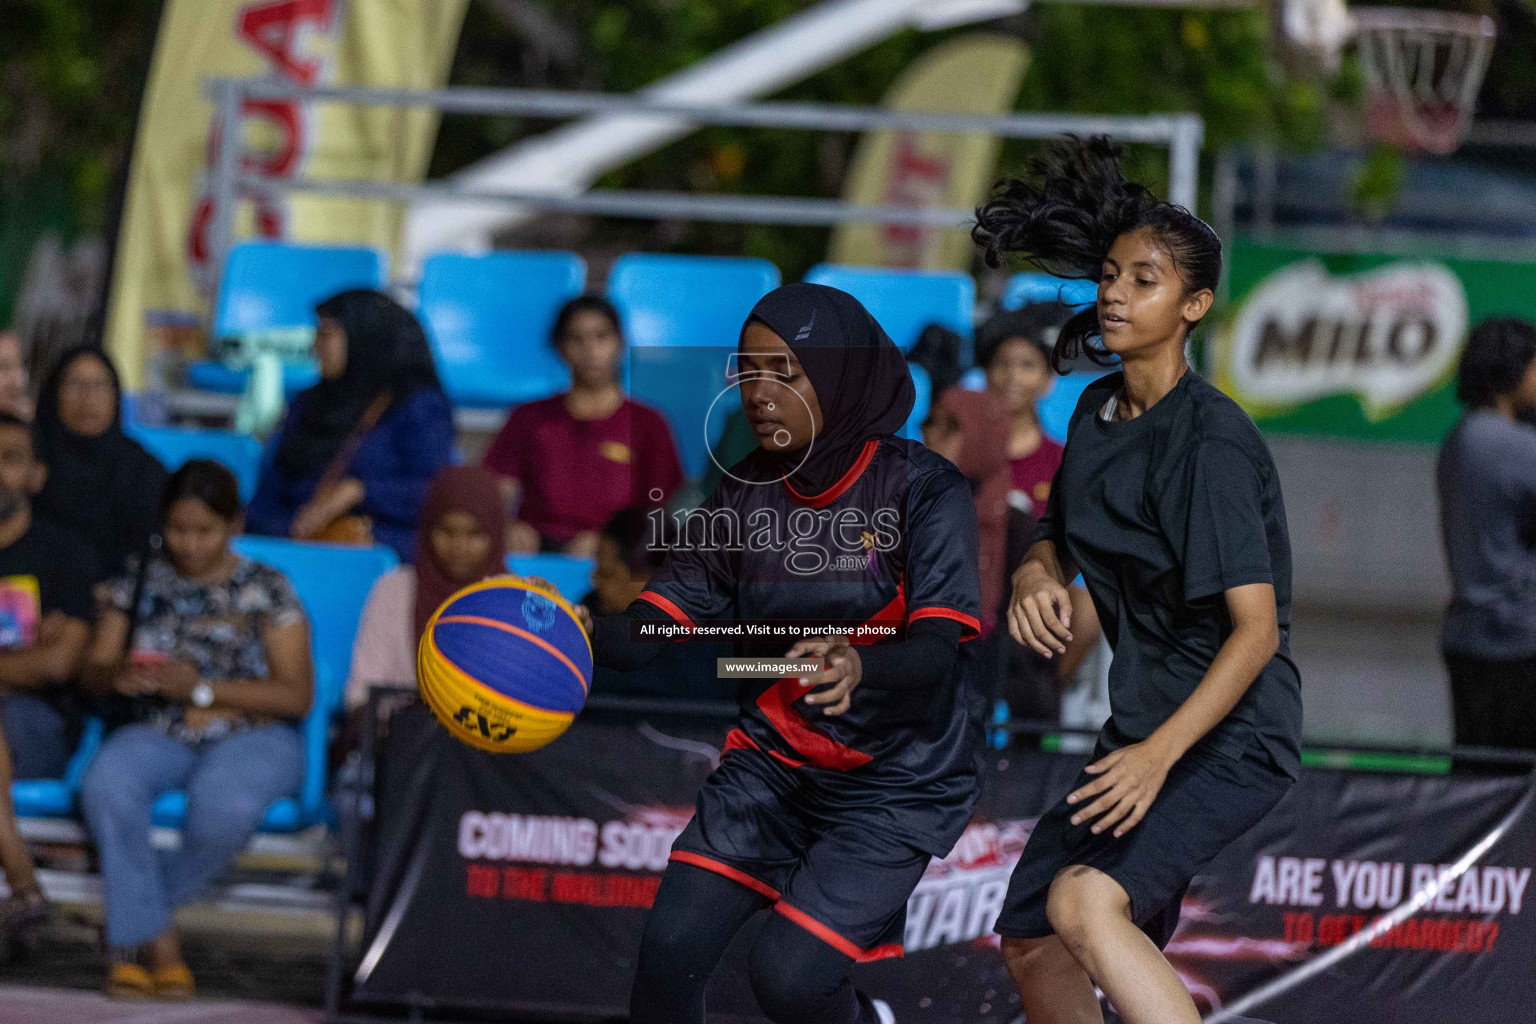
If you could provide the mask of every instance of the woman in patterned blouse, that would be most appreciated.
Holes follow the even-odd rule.
[[[196,459],[170,477],[160,502],[165,553],[146,567],[112,583],[87,660],[88,681],[151,706],[143,719],[110,735],[82,780],[82,807],[100,853],[110,956],[107,992],[118,997],[190,998],[194,986],[171,925],[174,908],[194,900],[242,849],[273,800],[296,793],[304,771],[303,744],[295,723],[310,707],[312,689],[308,621],[291,584],[280,572],[237,555],[228,544],[243,526],[235,478],[217,463]],[[151,807],[160,793],[185,790],[188,803],[181,847],[173,860],[162,864],[150,842]]]

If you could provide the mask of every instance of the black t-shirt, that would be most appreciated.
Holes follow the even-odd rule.
[[[1289,656],[1291,558],[1284,508],[1274,462],[1256,427],[1236,403],[1190,370],[1168,394],[1135,419],[1104,421],[1099,410],[1123,386],[1120,372],[1103,378],[1086,388],[1070,421],[1066,451],[1035,539],[1051,539],[1077,562],[1113,650],[1109,684],[1112,714],[1103,731],[1106,744],[1112,748],[1144,739],[1174,713],[1199,684],[1232,629],[1223,591],[1248,584],[1269,583],[1275,588],[1280,647],[1232,711],[1197,745],[1233,756],[1266,755],[1284,773],[1297,775],[1302,714],[1299,672]]]
[[[756,485],[728,476],[690,520],[699,532],[715,524],[709,543],[691,543],[672,551],[640,597],[679,621],[732,620],[811,620],[848,626],[869,621],[904,626],[928,617],[954,620],[967,640],[979,632],[977,527],[970,487],[954,465],[913,441],[890,438],[868,442],[860,459],[839,484],[810,502],[791,494],[781,481]],[[816,814],[842,806],[878,806],[887,812],[892,836],[942,856],[963,831],[977,796],[982,699],[958,672],[934,689],[884,688],[873,678],[860,684],[845,715],[829,717],[801,700],[806,694],[796,680],[746,679],[738,690],[743,720],[726,745],[755,748],[796,769],[805,782],[797,797]],[[788,642],[738,644],[743,656],[783,656]]]
[[[93,585],[97,574],[96,558],[89,544],[82,538],[34,511],[29,529],[17,541],[0,550],[0,649],[24,648],[36,641],[40,619],[55,610],[89,624],[94,619]]]

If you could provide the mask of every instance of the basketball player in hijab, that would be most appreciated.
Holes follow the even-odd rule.
[[[787,678],[743,680],[740,725],[728,735],[721,764],[701,788],[695,817],[676,842],[646,928],[630,1008],[634,1024],[703,1024],[705,986],[734,934],[756,911],[773,910],[750,955],[750,976],[759,1005],[777,1024],[878,1024],[891,1020],[889,1007],[853,989],[846,972],[856,962],[900,955],[906,902],[932,857],[945,855],[963,832],[977,797],[982,701],[954,671],[959,643],[979,631],[976,516],[968,483],[952,464],[916,443],[897,437],[913,406],[914,388],[900,352],[855,298],[834,288],[802,283],[782,287],[761,299],[743,327],[738,347],[741,399],[759,446],[734,466],[695,516],[641,596],[622,614],[597,618],[593,637],[596,661],[618,668],[640,665],[658,645],[631,641],[630,623],[645,621],[806,620],[844,624],[879,623],[898,628],[896,636],[739,643],[741,655],[815,657],[818,662]],[[724,537],[721,520],[741,526]]]

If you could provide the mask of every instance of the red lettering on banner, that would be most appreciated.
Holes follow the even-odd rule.
[[[507,867],[502,870],[502,893],[503,898],[537,902],[545,902],[549,874],[548,870]]]
[[[895,137],[886,200],[889,205],[919,207],[937,205],[952,173],[949,158],[924,152],[918,144],[918,136],[910,132],[898,132]],[[879,229],[891,251],[891,266],[916,267],[921,260],[923,245],[930,230],[916,225],[888,224]]]
[[[612,874],[565,872],[556,872],[551,876],[550,899],[556,902],[598,906],[650,908],[660,883],[660,876],[632,876]]]
[[[237,20],[237,29],[241,37],[270,60],[286,76],[304,85],[313,84],[318,74],[320,61],[300,56],[298,43],[305,29],[328,31],[334,12],[333,0],[280,0],[275,3],[250,5],[241,11]]]
[[[1285,941],[1289,943],[1306,946],[1310,946],[1313,941],[1315,932],[1315,923],[1313,914],[1302,912],[1285,912],[1283,916],[1284,933]]]
[[[1368,945],[1375,949],[1396,949],[1477,954],[1491,952],[1500,930],[1498,923],[1474,918],[1436,918],[1410,917],[1373,938]],[[1304,912],[1287,912],[1282,915],[1285,942],[1305,946],[1315,945],[1324,948],[1340,945],[1368,927],[1374,927],[1377,920],[1358,915],[1339,914],[1318,916]]]
[[[466,894],[476,898],[498,898],[528,902],[552,902],[601,907],[650,908],[660,884],[660,875],[635,875],[593,872],[553,871],[543,868],[501,867],[476,864],[466,864]]]
[[[307,38],[332,35],[337,29],[338,0],[280,0],[243,6],[236,17],[235,31],[238,38],[260,53],[278,76],[303,85],[313,85],[322,77],[323,59],[305,53]],[[305,106],[296,100],[248,99],[243,102],[241,122],[256,117],[273,126],[281,141],[266,154],[243,154],[240,171],[280,177],[297,175],[309,142],[309,120]],[[208,285],[207,272],[212,255],[208,235],[214,216],[214,197],[209,194],[205,193],[194,206],[189,225],[187,249],[194,280]],[[255,229],[260,238],[279,238],[285,234],[285,207],[276,195],[246,193],[241,196],[256,203]],[[216,115],[210,121],[207,151],[209,169],[217,165],[219,148],[224,144],[224,127]]]
[[[495,898],[499,895],[500,873],[496,867],[471,864],[466,866],[466,895],[477,898]]]

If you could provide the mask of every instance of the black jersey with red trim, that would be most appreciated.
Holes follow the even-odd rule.
[[[888,438],[866,442],[858,460],[836,484],[817,496],[800,495],[783,479],[749,484],[752,456],[728,475],[705,503],[674,526],[667,557],[641,597],[680,622],[794,620],[851,626],[873,622],[897,626],[897,636],[865,642],[899,641],[905,626],[929,616],[958,621],[963,641],[978,634],[980,609],[976,521],[970,484],[951,463],[914,441]],[[798,678],[743,680],[739,693],[743,719],[726,748],[755,748],[794,770],[805,787],[802,801],[810,813],[835,814],[838,806],[880,807],[893,835],[937,856],[946,853],[963,830],[977,793],[984,698],[954,672],[939,686],[915,690],[870,677],[860,683],[845,714],[830,717],[806,703]],[[742,656],[782,656],[791,644],[783,639],[770,642],[739,641]]]

